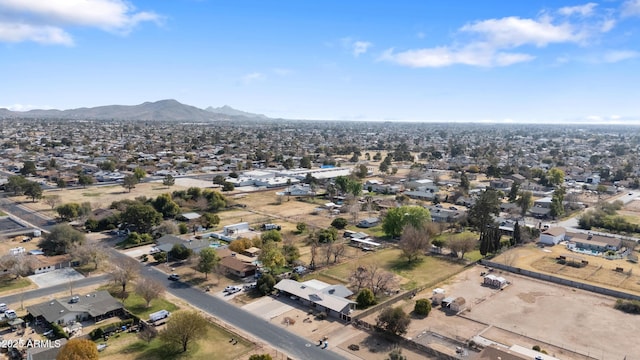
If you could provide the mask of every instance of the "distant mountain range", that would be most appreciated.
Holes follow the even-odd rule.
[[[125,105],[112,105],[89,108],[81,108],[65,110],[52,109],[48,110],[12,111],[5,108],[0,108],[0,118],[35,118],[87,120],[132,120],[178,122],[203,122],[234,119],[250,119],[265,120],[270,118],[264,115],[251,113],[238,110],[226,105],[218,108],[209,107],[205,110],[192,106],[183,104],[175,100],[170,99],[153,102],[146,102],[142,104],[129,106]]]

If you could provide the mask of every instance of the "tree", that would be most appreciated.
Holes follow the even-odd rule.
[[[59,195],[49,195],[44,197],[44,202],[51,207],[52,211],[57,206],[60,204],[61,200]]]
[[[533,195],[531,191],[523,191],[519,193],[519,197],[516,199],[516,203],[520,208],[522,216],[525,216],[527,211],[530,209],[533,204]]]
[[[47,256],[58,255],[64,254],[72,249],[76,245],[84,243],[85,239],[85,234],[76,230],[68,224],[59,224],[52,227],[49,233],[39,242],[38,246],[44,251]]]
[[[423,229],[427,223],[431,221],[431,216],[429,210],[419,206],[401,206],[389,210],[383,221],[382,226],[383,230],[387,236],[394,237],[399,237],[406,225],[410,224],[417,229]]]
[[[139,183],[139,179],[134,175],[126,175],[123,180],[122,185],[129,192]]]
[[[135,290],[136,294],[140,295],[146,302],[146,307],[149,308],[151,301],[159,297],[165,290],[164,286],[159,282],[151,278],[141,277],[136,284]]]
[[[235,188],[234,184],[230,182],[225,181],[222,187],[222,190],[226,192],[229,192],[234,190]]]
[[[25,254],[21,254],[15,255],[8,254],[0,257],[0,271],[7,273],[13,274],[16,279],[20,277],[25,277],[31,274],[33,270],[37,265],[37,260],[33,257]]]
[[[189,258],[192,254],[192,250],[187,248],[182,244],[175,243],[172,247],[172,248],[169,252],[169,256],[173,259],[183,261]]]
[[[410,322],[411,321],[408,315],[403,310],[401,307],[388,307],[383,310],[377,318],[376,326],[381,329],[389,333],[396,335],[401,335],[406,333]]]
[[[457,236],[453,236],[449,239],[448,246],[455,255],[460,254],[460,258],[464,260],[464,255],[468,252],[473,250],[476,245],[476,240],[473,234],[465,233],[467,234],[462,234]]]
[[[213,248],[207,247],[209,248],[202,249],[199,254],[198,258],[198,262],[196,266],[198,271],[205,274],[205,279],[207,278],[208,274],[213,271],[218,264],[220,260],[216,252]]]
[[[164,186],[170,187],[174,185],[175,183],[175,179],[171,174],[167,174],[163,179],[162,183],[163,183]]]
[[[145,170],[139,167],[137,167],[136,169],[135,167],[133,174],[139,182],[140,181],[147,175]]]
[[[519,192],[520,184],[516,182],[514,182],[511,187],[508,196],[508,201],[511,203],[515,202],[518,196]]]
[[[31,181],[27,181],[24,186],[23,189],[24,193],[26,196],[31,198],[34,203],[37,199],[41,199],[43,195],[43,191],[41,186],[39,183]]]
[[[555,186],[558,186],[564,183],[565,173],[560,169],[554,167],[549,170],[546,176],[549,183]]]
[[[23,193],[24,189],[24,187],[28,181],[27,179],[22,176],[9,176],[7,182],[5,186],[6,191],[12,191],[16,196]]]
[[[153,254],[152,255],[154,259],[157,263],[162,263],[166,262],[168,257],[167,253],[163,251],[160,251]]]
[[[264,295],[270,294],[272,292],[276,282],[274,278],[271,274],[267,273],[268,274],[263,274],[257,281],[256,285],[261,294]]]
[[[122,287],[122,292],[123,298],[126,294],[126,287],[129,282],[137,278],[139,274],[139,269],[138,262],[132,258],[126,257],[119,257],[112,260],[112,265],[113,267],[111,272],[113,280],[117,284]]]
[[[494,220],[493,216],[499,215],[500,209],[500,204],[497,191],[493,189],[488,189],[481,193],[481,194],[474,205],[468,210],[468,219],[471,224],[481,235],[487,230],[488,226],[493,224]]]
[[[194,311],[181,311],[173,314],[169,319],[166,326],[166,329],[160,332],[159,336],[161,340],[167,343],[176,345],[181,347],[182,352],[187,352],[189,344],[199,339],[204,338],[207,334],[208,321],[201,315]]]
[[[345,244],[341,243],[337,244],[336,244],[332,247],[333,257],[333,263],[335,263],[338,261],[339,257],[343,256],[346,250],[346,248]]]
[[[99,266],[107,257],[107,250],[101,246],[97,246],[93,244],[84,243],[82,244],[77,244],[73,246],[70,252],[72,256],[82,264],[94,263],[94,270],[97,270]]]
[[[270,230],[262,232],[261,237],[262,242],[265,243],[269,241],[277,242],[281,242],[282,240],[282,235],[278,230],[272,229],[274,230]]]
[[[402,352],[401,348],[398,348],[394,349],[390,352],[385,360],[407,360],[407,357],[403,355],[402,356]]]
[[[336,229],[332,227],[325,229],[321,229],[321,230],[317,232],[317,238],[319,243],[324,243],[335,242],[338,238],[338,234]]]
[[[99,360],[99,353],[97,349],[96,344],[92,341],[87,339],[81,338],[72,338],[61,348],[56,357],[56,360]]]
[[[61,219],[61,220],[66,221],[70,221],[78,217],[79,213],[80,205],[76,203],[68,203],[58,206],[56,209],[56,211]]]
[[[254,354],[249,357],[249,360],[272,360],[272,359],[271,355],[267,354]]]
[[[287,264],[292,264],[297,260],[300,258],[300,253],[298,247],[296,246],[292,243],[285,243],[282,248],[282,252],[285,258]]]
[[[430,299],[417,299],[414,308],[414,313],[421,316],[428,316],[432,308]]]
[[[563,202],[564,202],[565,189],[563,187],[559,187],[555,189],[553,194],[550,209],[551,207],[550,215],[554,218],[561,217],[564,213],[564,206]]]
[[[263,244],[262,250],[258,258],[262,262],[263,266],[271,270],[284,265],[285,263],[285,259],[282,253],[275,242],[269,241]]]
[[[87,185],[89,185],[93,184],[94,180],[90,175],[84,174],[79,174],[78,177],[78,183],[85,188],[86,188]]]
[[[162,214],[163,218],[170,218],[174,217],[180,213],[180,207],[177,203],[173,201],[171,194],[161,194],[156,197],[152,202],[152,204],[155,210]]]
[[[307,228],[307,224],[303,222],[299,222],[296,224],[296,228],[299,234],[303,233]]]
[[[300,167],[303,168],[311,169],[312,165],[311,162],[311,158],[308,156],[303,156],[300,160]]]
[[[523,241],[520,228],[519,223],[520,222],[516,221],[513,231],[513,240],[512,245],[521,244]]]
[[[336,218],[331,222],[331,226],[332,226],[337,229],[343,229],[348,225],[348,221],[345,218],[339,217],[337,218]]]
[[[33,161],[24,161],[23,166],[20,170],[20,174],[24,176],[32,175],[36,175],[37,172],[35,162]]]
[[[463,171],[460,176],[460,189],[463,194],[468,194],[470,187],[470,183],[469,179],[465,173]]]
[[[375,296],[371,290],[367,288],[363,288],[365,289],[360,290],[356,298],[357,306],[360,309],[365,309],[368,307],[377,303],[376,300]]]
[[[121,214],[121,218],[124,223],[134,226],[137,231],[141,233],[149,233],[152,227],[157,226],[162,220],[162,214],[156,211],[153,206],[139,203],[128,205],[126,208]]]
[[[201,217],[200,219],[200,223],[203,227],[208,228],[212,228],[219,224],[220,223],[220,219],[218,215],[209,212],[205,212]]]
[[[398,245],[402,251],[402,255],[407,259],[408,263],[412,263],[420,258],[428,247],[430,243],[430,238],[431,234],[424,229],[419,229],[410,224],[408,224],[403,231]]]

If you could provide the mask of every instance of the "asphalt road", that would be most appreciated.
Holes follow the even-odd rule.
[[[324,350],[316,347],[315,343],[288,331],[274,324],[240,308],[182,282],[169,281],[166,274],[150,266],[146,266],[141,272],[145,276],[157,280],[163,283],[171,294],[184,300],[194,306],[236,328],[244,331],[285,353],[290,357],[294,359],[343,359],[339,355],[329,350]]]
[[[150,266],[141,264],[141,276],[152,278],[161,282],[172,295],[180,298],[210,315],[217,318],[234,327],[241,330],[281,351],[294,359],[344,359],[334,352],[316,347],[314,343],[222,300],[182,282],[169,281],[166,274]],[[7,199],[1,197],[0,205],[8,212],[15,216],[19,217],[37,227],[46,230],[53,226],[48,219],[23,208]],[[69,289],[68,283],[55,286],[33,290],[0,298],[0,302],[8,303],[18,303],[21,298],[25,300],[44,297]],[[110,275],[103,275],[84,279],[73,282],[75,287],[97,284],[108,281]],[[111,253],[116,257],[128,257],[112,248]]]
[[[61,292],[68,291],[70,285],[66,283],[57,285],[49,287],[36,289],[1,297],[0,298],[0,303],[13,304],[19,303],[21,300],[29,300],[42,298],[43,302],[49,296]],[[109,274],[95,276],[73,281],[72,284],[73,288],[78,288],[86,286],[101,284],[107,282],[111,278]]]

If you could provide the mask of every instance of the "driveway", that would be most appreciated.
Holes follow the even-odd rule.
[[[269,320],[293,309],[294,307],[284,302],[277,298],[271,296],[267,296],[260,299],[249,304],[243,306],[242,309],[255,315],[266,320]]]
[[[50,287],[51,286],[68,283],[73,281],[80,280],[85,278],[83,275],[72,268],[62,268],[64,269],[59,269],[49,272],[41,274],[33,275],[27,277],[33,282],[40,288]]]

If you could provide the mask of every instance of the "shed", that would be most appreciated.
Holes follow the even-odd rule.
[[[449,309],[454,312],[459,312],[465,309],[466,307],[466,300],[462,297],[458,297],[450,304]]]
[[[545,231],[540,234],[539,242],[543,244],[551,245],[555,245],[557,244],[565,239],[566,231],[563,227],[551,227]]]

